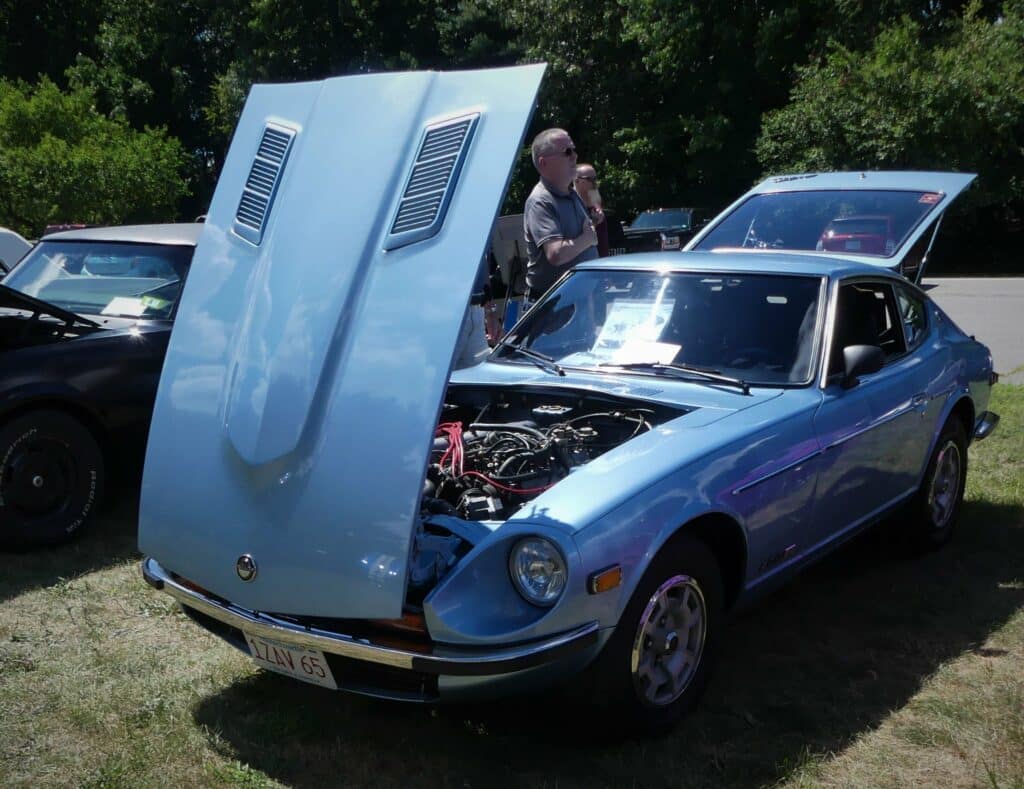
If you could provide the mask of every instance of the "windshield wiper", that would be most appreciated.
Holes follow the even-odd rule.
[[[504,343],[503,347],[507,348],[526,357],[532,361],[539,367],[554,373],[560,376],[565,376],[566,374],[563,368],[558,364],[554,358],[542,353],[535,351],[520,344],[510,343]]]
[[[626,370],[650,370],[670,372],[714,382],[732,385],[740,388],[745,395],[750,395],[750,387],[744,380],[724,375],[717,370],[700,367],[670,363],[648,362],[616,363],[606,362],[598,365],[600,367],[613,367]]]
[[[100,324],[90,319],[71,311],[41,300],[5,285],[0,284],[0,306],[31,311],[37,314],[45,314],[65,322],[69,327],[78,324],[84,325],[94,328],[99,328]]]

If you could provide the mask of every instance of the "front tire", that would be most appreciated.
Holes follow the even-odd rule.
[[[0,428],[0,549],[23,550],[56,545],[69,540],[78,533],[95,511],[102,495],[105,477],[102,453],[92,433],[77,420],[65,413],[53,410],[38,410],[18,416]]]
[[[706,688],[715,661],[723,617],[723,596],[721,574],[717,560],[705,544],[689,536],[672,540],[659,554],[646,571],[625,609],[614,632],[593,667],[597,703],[614,706],[632,727],[654,732],[663,732],[693,708]]]

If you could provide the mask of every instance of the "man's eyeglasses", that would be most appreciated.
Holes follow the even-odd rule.
[[[578,180],[583,180],[592,182],[597,184],[598,180],[596,175],[577,175],[576,178]]]
[[[562,152],[565,157],[569,157],[573,156],[577,154],[577,150],[574,146],[570,145]]]

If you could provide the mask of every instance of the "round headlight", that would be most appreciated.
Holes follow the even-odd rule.
[[[560,553],[552,543],[540,537],[529,537],[520,540],[514,545],[509,558],[510,575],[518,591],[527,601],[539,606],[552,606],[560,597],[564,590],[567,579],[567,569],[566,564]]]

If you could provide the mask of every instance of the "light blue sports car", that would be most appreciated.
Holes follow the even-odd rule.
[[[579,266],[542,298],[483,364],[450,373],[470,289],[534,101],[542,65],[482,72],[382,74],[253,89],[240,122],[186,283],[161,380],[148,445],[139,524],[144,579],[178,600],[188,615],[268,669],[326,687],[413,701],[439,701],[521,693],[579,677],[598,699],[646,726],[664,726],[692,706],[706,685],[728,614],[898,507],[892,526],[921,548],[940,546],[953,532],[964,489],[969,443],[989,434],[999,418],[986,410],[994,377],[988,349],[963,333],[920,289],[882,264],[759,250],[640,254]],[[924,193],[942,193],[942,175],[931,174]]]

